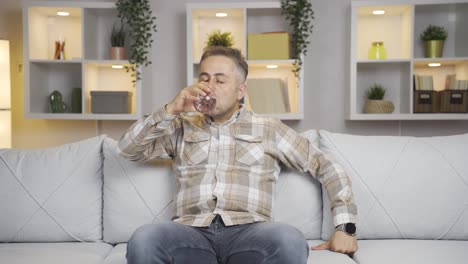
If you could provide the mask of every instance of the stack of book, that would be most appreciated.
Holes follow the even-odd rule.
[[[420,91],[420,90],[427,91],[433,91],[434,89],[434,85],[433,76],[431,75],[414,75],[414,84],[415,90]]]
[[[468,90],[468,80],[458,80],[456,79],[456,75],[446,75],[445,86],[445,90]]]

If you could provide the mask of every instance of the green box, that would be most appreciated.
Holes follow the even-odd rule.
[[[248,60],[285,60],[290,59],[289,34],[288,32],[273,32],[269,33],[253,34],[248,34]]]

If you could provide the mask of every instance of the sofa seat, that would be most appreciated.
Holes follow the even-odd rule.
[[[382,264],[409,263],[440,264],[440,263],[455,264],[466,264],[468,259],[468,241],[444,240],[404,240],[397,239],[393,240],[359,240],[359,248],[354,257],[357,263],[362,264],[373,264],[377,263]]]
[[[17,264],[24,264],[28,263],[35,264],[101,264],[106,257],[112,250],[112,245],[105,243],[93,243],[71,242],[65,243],[0,243],[0,263]]]
[[[339,253],[332,252],[328,250],[309,250],[309,256],[307,264],[338,264],[336,263],[343,264],[356,264],[356,262],[351,258],[347,255]],[[325,242],[326,241],[318,240],[308,240],[309,247],[314,246],[316,246]]]
[[[308,264],[334,264],[338,263],[343,264],[357,264],[351,258],[346,255],[342,254],[334,253],[326,250],[316,251],[310,250],[308,262]],[[126,264],[125,253],[126,255],[126,243],[122,243],[115,246],[109,254],[105,260],[104,264]],[[309,246],[316,246],[324,242],[320,240],[308,240]]]
[[[315,251],[310,249],[309,254],[309,258],[306,264],[333,264],[337,263],[344,264],[357,264],[351,258],[346,255],[342,254],[334,253],[330,251],[326,250],[319,250]],[[104,264],[126,264],[125,255],[127,248],[127,243],[123,243],[115,246],[104,261]],[[309,246],[316,246],[324,242],[320,240],[308,240]]]
[[[126,253],[127,243],[116,244],[115,246],[106,258],[104,262],[104,264],[127,264],[126,257]]]

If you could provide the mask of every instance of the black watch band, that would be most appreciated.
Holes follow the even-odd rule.
[[[346,224],[341,224],[336,227],[335,229],[336,231],[340,231],[344,232],[348,235],[351,236],[355,236],[356,234],[356,227],[354,223],[344,223]]]

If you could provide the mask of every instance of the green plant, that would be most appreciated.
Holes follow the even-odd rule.
[[[120,18],[123,25],[127,25],[130,42],[129,52],[130,56],[129,62],[134,66],[126,66],[127,71],[133,71],[132,76],[135,76],[138,81],[141,74],[138,66],[148,67],[147,66],[152,63],[148,56],[153,40],[153,32],[157,32],[156,23],[155,24],[156,17],[152,15],[152,11],[148,0],[117,0],[116,5],[119,19]]]
[[[208,35],[207,46],[217,46],[232,47],[234,43],[233,37],[231,33],[232,32],[225,32],[223,33],[219,30],[214,30],[213,32]]]
[[[293,66],[295,66],[293,71],[297,77],[303,63],[302,60],[302,55],[307,55],[307,48],[309,44],[308,38],[312,32],[313,27],[312,23],[312,19],[314,19],[314,12],[310,0],[281,0],[282,15],[285,15],[286,20],[288,20],[293,32],[292,35],[292,48],[296,57],[296,61]]]
[[[114,24],[112,30],[110,39],[112,48],[113,47],[123,47],[125,43],[125,32],[123,24],[122,26],[121,24],[119,29],[118,27],[117,29],[116,24]]]
[[[434,40],[445,40],[447,37],[447,32],[444,28],[444,27],[432,25],[430,25],[426,27],[426,28],[421,34],[420,36],[421,40],[425,41]]]
[[[367,92],[367,98],[371,100],[381,100],[383,99],[385,94],[385,90],[382,85],[378,84],[373,84],[375,85],[370,86]]]

